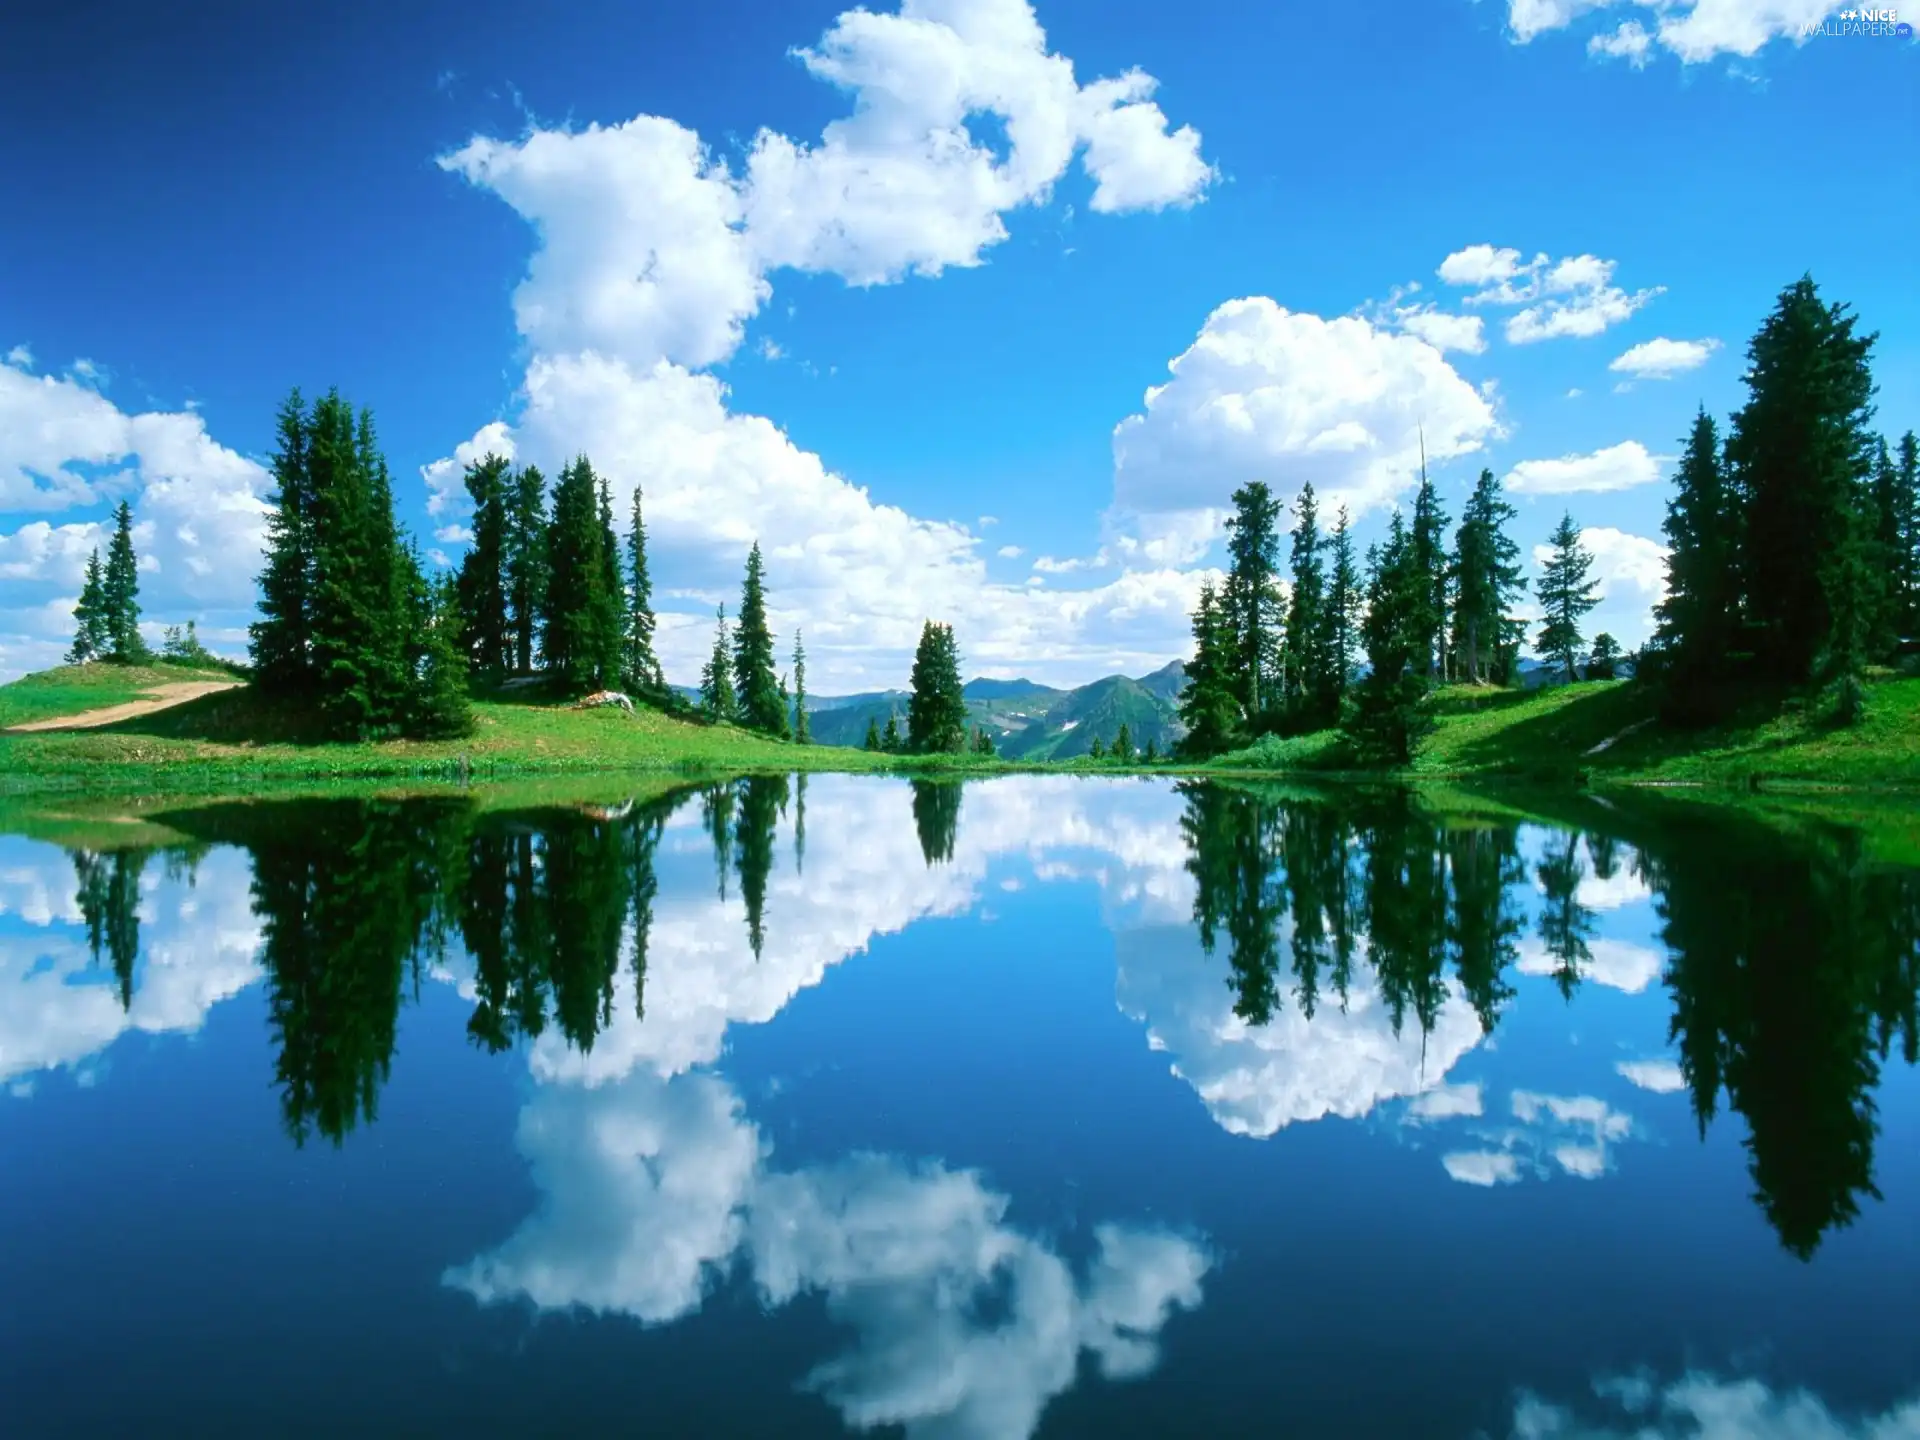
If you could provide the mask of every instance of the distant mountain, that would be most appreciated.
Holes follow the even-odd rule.
[[[1115,675],[1072,690],[1061,690],[1024,679],[975,678],[964,686],[969,725],[986,728],[1003,756],[1026,759],[1067,758],[1087,753],[1095,736],[1109,745],[1124,720],[1136,745],[1143,746],[1151,739],[1164,753],[1183,732],[1173,704],[1185,680],[1184,666],[1177,661],[1139,680]],[[870,722],[883,729],[891,713],[905,732],[908,692],[886,691],[858,695],[809,698],[810,725],[815,743],[856,747],[863,744]]]

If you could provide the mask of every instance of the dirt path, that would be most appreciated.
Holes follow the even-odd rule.
[[[8,727],[4,733],[22,733],[44,731],[95,728],[146,715],[237,686],[243,682],[235,681],[184,682],[165,684],[154,688],[142,699],[62,717],[45,718]]]

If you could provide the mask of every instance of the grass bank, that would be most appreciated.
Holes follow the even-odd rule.
[[[455,742],[312,743],[300,717],[275,710],[248,688],[234,689],[98,729],[0,735],[0,792],[79,790],[102,792],[261,790],[338,782],[486,781],[641,772],[690,777],[784,770],[959,776],[1031,772],[1103,774],[1136,773],[1412,780],[1510,780],[1544,785],[1685,784],[1746,790],[1920,790],[1920,678],[1881,678],[1869,685],[1866,717],[1853,727],[1834,727],[1806,706],[1756,703],[1712,729],[1677,731],[1655,724],[1651,697],[1627,682],[1595,682],[1531,692],[1452,686],[1433,697],[1437,727],[1410,768],[1388,773],[1362,767],[1339,732],[1274,739],[1201,765],[1121,766],[1109,760],[1015,763],[970,756],[887,756],[852,749],[778,743],[731,727],[690,723],[649,711],[579,710],[510,694],[476,701],[476,733]],[[121,704],[166,683],[219,677],[167,666],[146,670],[98,665],[49,671],[0,688],[0,726]]]
[[[1657,724],[1652,697],[1626,681],[1592,682],[1529,692],[1450,686],[1433,697],[1436,726],[1412,765],[1392,776],[1410,780],[1503,779],[1549,784],[1681,784],[1742,789],[1807,789],[1920,790],[1920,678],[1880,677],[1869,684],[1865,717],[1852,727],[1835,726],[1807,702],[1754,700],[1719,725],[1680,731]],[[1221,757],[1204,768],[1213,773],[1381,774],[1364,768],[1339,732],[1328,731],[1285,740],[1269,737],[1253,747]]]

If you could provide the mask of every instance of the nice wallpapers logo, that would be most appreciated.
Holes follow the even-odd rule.
[[[1914,25],[1900,20],[1894,8],[1841,10],[1835,17],[1806,26],[1805,36],[1914,38]]]

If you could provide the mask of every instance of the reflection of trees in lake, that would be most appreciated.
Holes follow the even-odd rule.
[[[962,782],[913,780],[911,784],[912,811],[924,862],[928,866],[951,860],[954,853],[962,799]]]
[[[1637,806],[1608,819],[1629,831],[1634,865],[1657,897],[1668,947],[1673,1036],[1703,1134],[1724,1097],[1745,1118],[1756,1199],[1788,1250],[1810,1256],[1828,1230],[1857,1216],[1861,1195],[1877,1197],[1872,1165],[1878,1126],[1873,1096],[1895,1044],[1910,1065],[1920,1050],[1920,874],[1865,865],[1858,831],[1797,839],[1736,815],[1688,808],[1644,816]],[[1236,1015],[1262,1026],[1290,996],[1310,1021],[1330,987],[1345,1005],[1347,969],[1361,939],[1396,1032],[1409,1017],[1429,1033],[1446,998],[1448,969],[1489,1031],[1511,998],[1529,876],[1516,822],[1443,814],[1405,793],[1357,792],[1329,800],[1189,783],[1182,823],[1195,890],[1194,921],[1209,954],[1224,933]],[[1531,875],[1543,893],[1537,930],[1562,990],[1570,995],[1590,961],[1599,918],[1578,894],[1586,873],[1603,882],[1617,874],[1622,836],[1556,827]],[[1282,936],[1289,937],[1290,980],[1281,981]]]
[[[122,1009],[131,1007],[135,966],[139,949],[139,927],[138,910],[141,878],[153,851],[131,848],[105,853],[83,850],[69,852],[76,874],[76,898],[86,929],[93,962],[97,966],[105,959],[115,974]]]
[[[1879,1131],[1874,1094],[1896,1040],[1907,1063],[1914,1063],[1920,1032],[1914,1013],[1920,949],[1920,875],[1869,868],[1853,831],[1793,842],[1750,822],[1703,824],[1691,817],[1652,864],[1670,958],[1666,978],[1674,1006],[1672,1033],[1703,1134],[1722,1096],[1748,1123],[1747,1147],[1757,1200],[1789,1251],[1808,1258],[1827,1232],[1857,1218],[1861,1196],[1880,1197],[1873,1179],[1873,1150]]]
[[[785,774],[749,776],[738,783],[738,814],[735,842],[740,883],[746,910],[750,945],[756,960],[761,954],[765,941],[764,912],[768,882],[774,863],[774,832],[779,819],[785,812],[789,797],[789,783]]]

